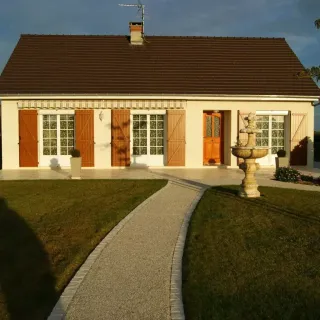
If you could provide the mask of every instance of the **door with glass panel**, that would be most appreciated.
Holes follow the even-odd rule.
[[[58,115],[54,114],[41,115],[40,128],[41,132],[40,137],[41,137],[40,144],[40,166],[48,166],[52,167],[61,166],[70,166],[70,153],[74,146],[74,114],[62,114]]]
[[[164,130],[165,114],[132,114],[131,117],[132,138],[131,141],[131,165],[162,166],[164,165]]]
[[[219,164],[223,162],[222,141],[221,142],[222,132],[222,113],[204,112],[203,117],[203,164],[208,165]]]
[[[275,159],[277,151],[281,149],[285,149],[285,116],[281,115],[272,116],[266,115],[261,116],[257,116],[256,123],[257,127],[263,131],[256,134],[256,146],[264,146],[269,148],[269,152],[267,156],[256,161],[262,165],[275,165]]]

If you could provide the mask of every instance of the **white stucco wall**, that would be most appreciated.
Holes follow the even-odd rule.
[[[232,167],[237,167],[237,162],[236,158],[232,156],[229,148],[236,140],[238,133],[238,110],[246,112],[261,110],[273,110],[290,111],[296,113],[308,113],[308,135],[312,141],[308,146],[308,166],[313,167],[313,145],[314,123],[314,108],[310,102],[270,101],[221,101],[215,100],[210,101],[190,100],[186,103],[186,168],[203,168],[203,111],[210,111],[214,110],[227,111],[225,114],[225,132],[230,130],[230,134],[225,134],[224,156],[226,164]],[[2,100],[2,127],[3,169],[15,169],[19,168],[19,125],[17,101]],[[111,168],[111,110],[107,109],[96,109],[94,112],[94,142],[95,168]],[[102,122],[99,118],[99,115],[102,110],[103,116]]]
[[[94,143],[95,141],[94,150],[95,168],[103,169],[104,168],[111,168],[111,110],[107,109],[101,110],[103,109],[95,109],[94,112]],[[99,117],[100,113],[102,114],[102,121]]]
[[[2,169],[19,169],[19,127],[18,110],[16,101],[2,101],[1,106],[2,138]]]
[[[237,159],[228,152],[229,147],[234,144],[237,139],[238,131],[238,111],[249,112],[253,112],[265,110],[272,111],[289,111],[295,113],[307,113],[308,121],[308,135],[311,140],[308,146],[308,166],[313,167],[313,146],[314,124],[314,108],[311,102],[269,101],[195,101],[187,101],[186,112],[186,167],[195,168],[199,168],[203,167],[203,112],[216,110],[223,111],[229,110],[231,114],[226,113],[225,121],[228,127],[230,123],[230,135],[226,135],[224,145],[225,163],[231,167],[237,167]],[[287,125],[287,136],[290,140],[290,127]]]

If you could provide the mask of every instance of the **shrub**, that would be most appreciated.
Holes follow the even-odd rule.
[[[285,157],[286,155],[286,151],[282,149],[281,149],[277,151],[277,156],[280,157]]]
[[[301,180],[302,181],[313,182],[315,179],[314,180],[313,176],[309,175],[302,175],[300,176]]]
[[[286,182],[296,182],[300,180],[300,176],[301,176],[300,172],[290,167],[281,167],[277,169],[274,175],[274,176],[276,180]]]
[[[71,155],[72,157],[76,157],[76,158],[80,157],[80,151],[77,149],[72,149],[71,151]]]

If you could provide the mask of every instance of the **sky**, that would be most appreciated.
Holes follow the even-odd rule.
[[[146,7],[145,35],[233,36],[276,37],[284,37],[305,67],[320,66],[320,30],[315,29],[314,22],[320,15],[320,0],[193,0],[142,0]],[[120,7],[118,3],[138,3],[135,0],[12,0],[0,0],[0,73],[5,65],[21,34],[116,34],[121,35],[128,34],[128,21],[139,21],[139,16],[136,8]],[[316,130],[320,130],[320,106],[315,109],[315,124]]]

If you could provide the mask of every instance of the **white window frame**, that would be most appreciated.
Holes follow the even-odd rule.
[[[167,148],[166,143],[166,139],[167,139],[166,135],[167,127],[166,110],[132,110],[130,114],[130,137],[131,135],[130,143],[130,154],[131,166],[145,166],[156,167],[165,165]],[[147,115],[147,155],[133,155],[133,115]],[[164,135],[163,139],[164,155],[151,155],[150,152],[150,115],[164,115]]]
[[[268,155],[267,154],[264,158],[258,159],[257,158],[257,163],[261,163],[259,164],[264,165],[274,166],[275,164],[275,160],[276,154],[272,154],[272,116],[284,116],[284,148],[286,151],[288,155],[288,151],[289,152],[287,148],[288,144],[288,123],[287,119],[289,114],[289,111],[272,111],[263,110],[259,111],[256,111],[256,116],[268,116],[269,118],[269,129],[268,146],[269,150]]]
[[[269,116],[284,115],[284,116],[289,114],[289,111],[269,111],[266,110],[262,111],[256,111],[256,115],[258,116],[262,116],[265,115]]]
[[[43,115],[75,115],[75,110],[38,110],[38,147],[39,163],[39,167],[51,167],[50,158],[54,159],[54,163],[56,163],[61,167],[70,167],[70,155],[43,155]],[[60,122],[57,118],[57,140],[61,139],[60,138]],[[60,154],[60,143],[61,142],[57,141],[57,150],[59,149]],[[76,123],[74,117],[74,133],[75,131]],[[75,141],[75,135],[74,137],[74,143]]]

